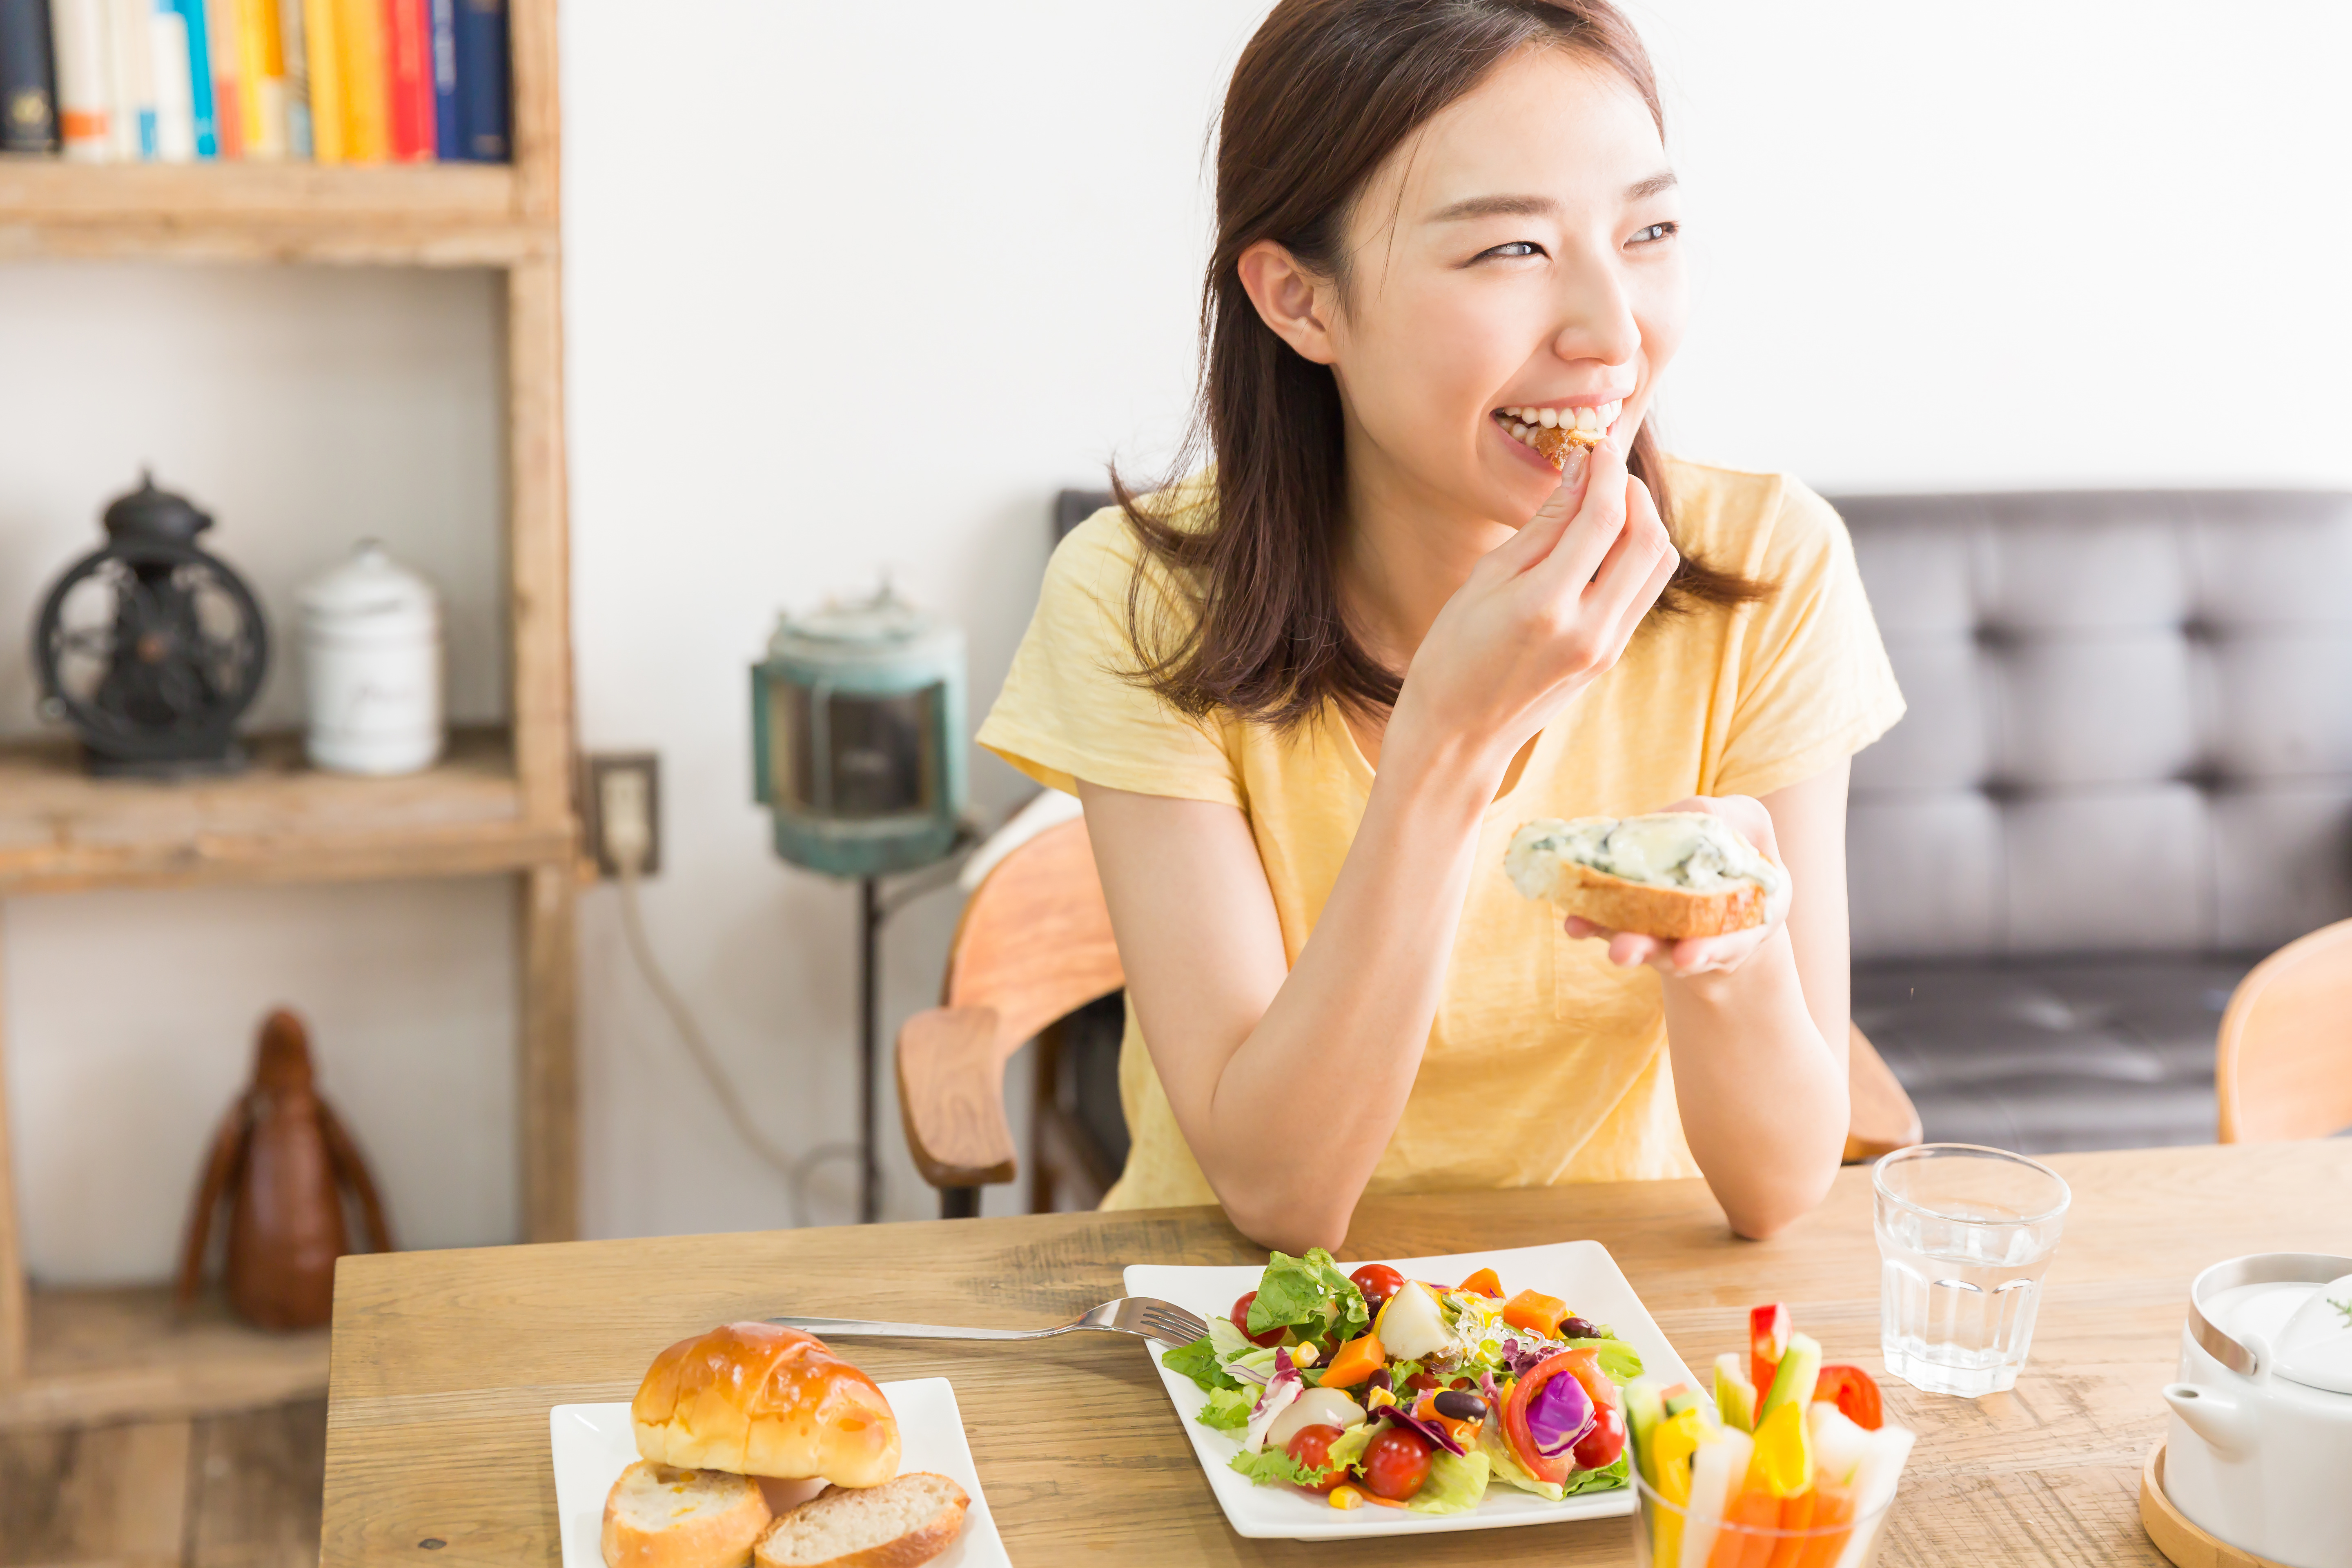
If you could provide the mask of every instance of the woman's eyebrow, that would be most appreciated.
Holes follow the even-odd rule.
[[[1557,215],[1560,207],[1553,198],[1538,195],[1499,194],[1463,198],[1431,213],[1427,221],[1443,223],[1496,216],[1546,216]],[[1635,202],[1657,195],[1678,185],[1678,176],[1670,168],[1653,174],[1628,187],[1623,197],[1628,202]]]

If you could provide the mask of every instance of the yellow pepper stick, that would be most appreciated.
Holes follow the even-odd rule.
[[[1660,1423],[1654,1442],[1654,1460],[1657,1476],[1656,1489],[1660,1499],[1673,1507],[1660,1510],[1656,1527],[1657,1548],[1654,1561],[1663,1567],[1678,1563],[1684,1520],[1682,1510],[1689,1503],[1691,1486],[1691,1458],[1702,1440],[1702,1421],[1695,1406]]]
[[[1744,1489],[1765,1491],[1775,1499],[1787,1500],[1810,1490],[1812,1483],[1812,1458],[1801,1405],[1786,1403],[1769,1413],[1757,1428],[1753,1455]]]

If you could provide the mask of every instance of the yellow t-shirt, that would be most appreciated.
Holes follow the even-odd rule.
[[[1501,870],[1506,844],[1529,817],[1639,814],[1692,795],[1766,794],[1813,776],[1882,735],[1904,711],[1842,521],[1823,500],[1793,479],[1671,461],[1667,478],[1681,542],[1713,563],[1778,585],[1762,604],[1652,618],[1612,669],[1583,689],[1542,731],[1516,784],[1486,811],[1472,882],[1420,1071],[1369,1192],[1482,1189],[1697,1174],[1676,1113],[1657,973],[1611,966],[1601,943],[1569,940],[1551,907],[1520,897]],[[1044,784],[1068,790],[1077,778],[1124,791],[1234,805],[1246,815],[1268,879],[1289,962],[1296,963],[1351,845],[1374,775],[1336,708],[1287,735],[1230,717],[1195,724],[1120,674],[1137,662],[1126,638],[1128,595],[1141,545],[1115,509],[1082,523],[1054,552],[1034,616],[978,741]],[[1120,1059],[1121,1095],[1134,1145],[1105,1208],[1216,1202],[1179,1130],[1129,1008]],[[1156,563],[1145,579],[1154,596],[1171,586]]]

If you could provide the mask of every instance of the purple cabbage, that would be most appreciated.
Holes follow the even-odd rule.
[[[1525,1411],[1528,1434],[1538,1452],[1548,1458],[1557,1458],[1568,1452],[1590,1431],[1596,1418],[1591,1398],[1575,1376],[1563,1373],[1549,1377],[1529,1399]]]
[[[1506,1400],[1496,1383],[1491,1371],[1482,1368],[1479,1373],[1480,1390],[1486,1402],[1490,1411],[1498,1414],[1503,1410]]]
[[[1433,1445],[1455,1456],[1465,1456],[1465,1450],[1443,1426],[1413,1415],[1400,1405],[1391,1405],[1380,1407],[1372,1415],[1373,1420],[1385,1419],[1418,1433]]]

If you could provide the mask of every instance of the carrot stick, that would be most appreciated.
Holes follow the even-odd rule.
[[[1778,1527],[1784,1531],[1801,1532],[1811,1529],[1817,1507],[1818,1490],[1810,1490],[1782,1500]],[[1806,1544],[1801,1532],[1781,1536],[1774,1544],[1764,1568],[1799,1568]]]
[[[1705,1568],[1744,1568],[1759,1544],[1769,1558],[1772,1538],[1750,1533],[1757,1529],[1769,1530],[1778,1526],[1781,1503],[1767,1490],[1743,1490],[1726,1502],[1720,1528]]]
[[[1819,1481],[1813,1489],[1816,1501],[1808,1528],[1820,1532],[1807,1539],[1797,1568],[1834,1568],[1850,1535],[1857,1501],[1853,1488]]]

